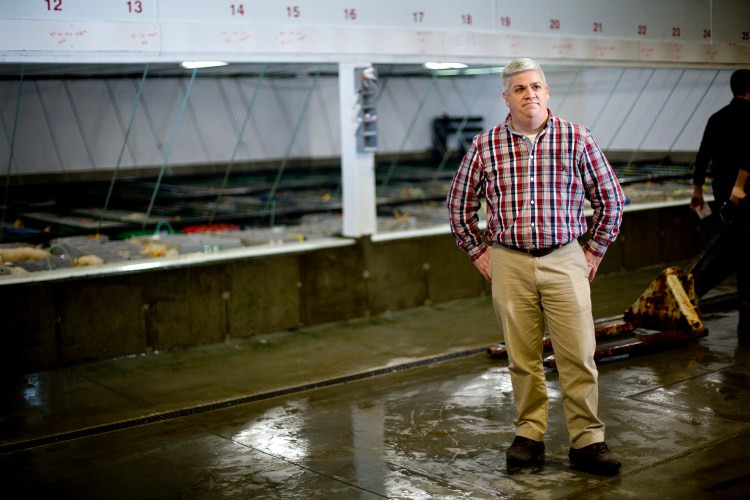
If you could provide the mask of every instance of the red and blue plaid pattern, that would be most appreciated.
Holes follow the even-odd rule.
[[[447,200],[451,228],[459,246],[475,261],[487,248],[481,237],[477,213],[480,208],[480,199],[485,198],[487,205],[487,240],[508,246],[526,249],[547,248],[564,244],[584,234],[587,229],[584,211],[584,198],[589,199],[593,210],[591,239],[583,246],[600,259],[618,234],[625,197],[613,170],[587,128],[554,117],[550,111],[547,125],[537,136],[533,143],[523,135],[510,131],[510,113],[503,123],[475,137],[454,177]]]

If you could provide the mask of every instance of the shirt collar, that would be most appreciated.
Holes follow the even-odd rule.
[[[502,125],[506,130],[512,133],[522,134],[516,131],[510,127],[511,113],[509,112],[506,117]],[[539,133],[540,134],[542,133],[550,127],[552,122],[555,118],[550,109],[548,107],[548,120],[545,126]]]

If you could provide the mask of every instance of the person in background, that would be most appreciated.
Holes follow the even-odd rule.
[[[541,67],[531,59],[523,58],[512,61],[502,72],[503,98],[510,111],[505,121],[475,137],[453,179],[447,200],[451,229],[459,247],[464,250],[483,277],[491,283],[494,310],[504,333],[517,416],[515,421],[516,435],[506,454],[507,467],[527,466],[543,458],[548,416],[548,400],[543,362],[543,339],[546,321],[555,354],[570,444],[569,457],[572,466],[599,474],[616,474],[622,462],[605,444],[605,426],[598,416],[598,373],[594,358],[596,344],[589,286],[607,249],[618,235],[625,197],[612,168],[587,128],[556,118],[547,107],[550,92]],[[577,240],[587,231],[583,198],[588,198],[594,211],[590,238],[582,247]],[[480,232],[478,215],[481,197],[487,201],[487,246]]]
[[[729,276],[734,271],[736,275],[739,300],[739,313],[738,334],[743,342],[750,340],[750,248],[749,208],[745,190],[750,169],[750,69],[739,69],[730,76],[730,86],[733,96],[730,103],[709,117],[696,158],[693,179],[693,194],[689,207],[695,211],[701,211],[704,207],[703,187],[709,165],[711,169],[713,192],[716,208],[735,220],[727,228],[716,255],[705,268],[694,271],[697,296],[702,296]]]

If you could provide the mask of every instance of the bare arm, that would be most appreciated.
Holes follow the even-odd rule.
[[[704,205],[705,203],[703,196],[703,186],[695,184],[693,186],[693,192],[692,197],[690,201],[690,208],[695,211]]]
[[[734,186],[731,193],[730,198],[730,202],[736,205],[740,203],[740,201],[746,197],[745,188],[746,182],[748,178],[749,174],[747,170],[740,169]]]

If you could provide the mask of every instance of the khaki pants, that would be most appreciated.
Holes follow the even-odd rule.
[[[583,251],[576,240],[541,258],[495,245],[491,250],[492,293],[496,315],[503,329],[505,342],[509,357],[509,367],[518,417],[515,421],[517,435],[539,441],[543,440],[547,428],[548,404],[542,344],[546,320],[555,355],[562,393],[562,401],[572,448],[579,448],[604,440],[605,425],[598,419],[598,373],[593,357],[596,345],[587,266]]]

